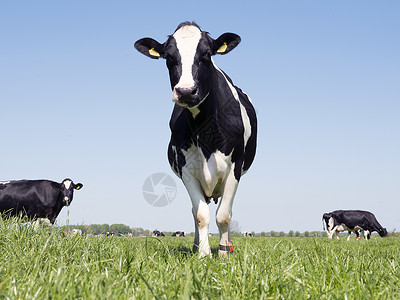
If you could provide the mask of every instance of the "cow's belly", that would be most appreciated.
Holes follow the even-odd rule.
[[[201,150],[193,145],[187,151],[183,151],[186,163],[182,168],[182,178],[184,182],[188,180],[197,180],[200,184],[206,197],[214,198],[218,198],[222,196],[224,184],[226,178],[232,168],[231,157],[225,155],[218,150],[210,156],[207,160]]]

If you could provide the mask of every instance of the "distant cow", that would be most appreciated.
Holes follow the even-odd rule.
[[[380,236],[384,237],[388,235],[386,228],[382,227],[371,212],[358,210],[337,210],[332,212],[323,214],[323,220],[325,221],[329,238],[332,238],[334,233],[348,230],[348,241],[350,237],[352,231],[359,237],[359,232],[363,231],[366,239],[370,239],[370,235],[373,231],[377,231]]]
[[[74,184],[72,180],[67,178],[62,181],[62,183],[46,180],[24,180],[0,182],[0,212],[5,213],[11,216],[25,216],[31,219],[47,218],[53,225],[62,208],[71,204],[73,197],[74,189],[79,190],[84,186],[80,183]]]
[[[78,229],[72,229],[70,233],[70,235],[74,236],[77,235],[81,236],[82,234],[82,230]]]
[[[233,251],[230,241],[229,226],[232,216],[233,200],[241,177],[250,167],[255,157],[257,128],[256,112],[249,97],[239,88],[235,86],[230,78],[213,61],[212,56],[219,54],[225,55],[235,48],[242,39],[234,33],[225,33],[215,40],[195,23],[186,22],[179,25],[173,34],[162,44],[151,38],[144,38],[136,41],[135,48],[143,54],[153,59],[164,58],[169,71],[172,94],[172,99],[175,103],[170,122],[171,138],[168,150],[169,163],[177,176],[181,178],[187,190],[192,203],[192,210],[195,226],[194,251],[199,251],[199,257],[211,255],[208,237],[210,214],[208,204],[213,197],[215,203],[221,198],[216,214],[216,219],[220,234],[219,255],[224,256]]]
[[[244,237],[252,237],[253,236],[251,232],[246,232],[248,231],[244,232]]]
[[[152,237],[162,237],[166,235],[164,233],[157,230],[154,230],[152,234]]]
[[[185,237],[186,235],[186,233],[181,231],[178,231],[174,233],[170,236],[175,237]]]

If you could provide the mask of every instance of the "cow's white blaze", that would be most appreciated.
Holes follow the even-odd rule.
[[[173,88],[192,88],[195,84],[192,72],[192,68],[198,44],[201,38],[201,33],[200,29],[195,26],[184,26],[177,31],[172,35],[175,39],[177,46],[181,59],[182,70],[182,74],[177,85]],[[177,101],[178,98],[176,94],[174,89],[173,97],[173,101]]]
[[[72,181],[71,180],[67,180],[63,182],[66,189],[68,190],[70,188]]]

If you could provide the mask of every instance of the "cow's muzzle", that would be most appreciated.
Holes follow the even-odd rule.
[[[192,86],[194,87],[175,87],[174,90],[173,101],[177,103],[178,104],[185,106],[189,106],[189,107],[197,105],[199,102],[199,97],[198,90],[196,86]]]

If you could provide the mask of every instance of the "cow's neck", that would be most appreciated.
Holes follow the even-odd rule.
[[[63,196],[61,192],[60,192],[57,198],[57,200],[53,207],[52,206],[52,210],[56,217],[57,216],[58,216],[64,206]],[[53,223],[55,221],[51,220],[49,220]]]
[[[192,108],[188,108],[188,111],[193,119],[195,124],[199,126],[204,126],[204,121],[213,117],[214,118],[223,113],[225,108],[226,110],[228,103],[234,99],[230,97],[229,98],[230,90],[225,78],[223,76],[215,67],[212,67],[210,74],[211,85],[210,90],[204,100],[198,105]]]

